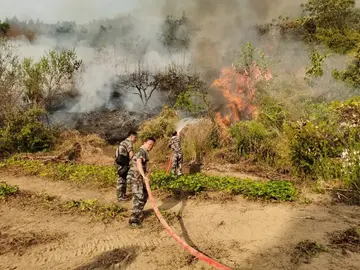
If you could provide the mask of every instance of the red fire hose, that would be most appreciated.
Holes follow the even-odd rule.
[[[156,204],[153,196],[152,195],[149,183],[145,180],[146,187],[149,197],[149,199],[151,203],[155,213],[160,222],[169,234],[186,250],[191,254],[194,256],[219,270],[230,270],[232,269],[219,263],[196,250],[190,246],[177,235],[176,235],[167,223],[160,212]]]

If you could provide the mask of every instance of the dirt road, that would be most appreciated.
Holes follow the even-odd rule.
[[[329,242],[328,234],[338,230],[345,230],[360,223],[360,207],[332,204],[322,199],[310,204],[271,204],[249,201],[238,197],[226,203],[212,200],[164,201],[158,202],[162,209],[180,213],[182,218],[175,220],[173,227],[187,242],[208,255],[235,269],[360,269],[360,254],[331,249],[321,253],[307,263],[294,261],[294,248],[300,241],[311,240],[326,246]],[[0,251],[0,269],[162,269],[212,269],[206,265],[187,255],[167,233],[148,219],[145,220],[143,229],[134,230],[127,227],[127,220],[115,221],[109,224],[93,221],[86,216],[64,215],[32,205],[25,205],[1,202],[0,206],[1,234],[0,247],[8,247]],[[96,198],[105,203],[115,202],[113,190],[108,191],[78,188],[64,182],[53,182],[38,178],[15,177],[0,173],[0,179],[10,184],[19,186],[21,190],[27,190],[38,193],[45,192],[50,195],[58,195],[62,200],[77,199],[92,199]],[[130,207],[131,202],[125,202],[124,207]]]

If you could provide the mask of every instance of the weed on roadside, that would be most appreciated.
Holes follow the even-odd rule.
[[[300,264],[304,263],[308,264],[311,263],[312,258],[317,257],[320,253],[328,251],[327,250],[324,246],[313,241],[307,240],[298,243],[295,247],[293,252],[291,256],[291,262],[295,264]]]
[[[5,182],[0,182],[0,199],[5,199],[10,196],[15,195],[19,190],[20,189],[16,186],[9,185]]]
[[[83,214],[91,217],[96,221],[100,220],[105,223],[108,223],[112,221],[121,219],[127,214],[127,209],[118,205],[114,204],[105,205],[100,203],[97,199],[61,201],[59,197],[55,196],[50,196],[46,194],[37,194],[29,192],[19,191],[17,194],[7,201],[7,203],[12,203],[18,206],[27,207],[40,207],[55,213],[66,214],[73,214],[71,215]]]
[[[330,243],[333,248],[339,248],[343,250],[343,251],[360,252],[360,227],[354,227],[344,231],[337,231],[329,235],[330,239]]]
[[[97,199],[90,199],[88,200],[83,200],[75,201],[77,200],[68,201],[62,204],[62,209],[68,209],[75,213],[85,213],[90,214],[96,217],[101,219],[103,221],[107,222],[111,220],[118,219],[119,217],[123,217],[127,209],[115,204],[107,205],[103,205],[99,203]]]

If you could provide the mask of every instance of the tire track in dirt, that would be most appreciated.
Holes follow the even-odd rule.
[[[160,237],[152,236],[146,236],[146,232],[142,232],[138,234],[134,234],[131,229],[126,229],[120,234],[116,232],[89,239],[74,239],[66,243],[58,243],[49,245],[44,248],[39,249],[33,252],[28,253],[27,258],[27,264],[32,267],[37,267],[46,265],[48,262],[57,263],[67,262],[79,257],[86,257],[104,252],[113,250],[117,248],[125,248],[131,246],[137,246],[143,250],[173,243],[171,237],[164,236]],[[81,240],[86,244],[81,244]]]

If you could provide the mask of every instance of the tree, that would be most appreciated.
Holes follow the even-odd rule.
[[[168,49],[170,53],[178,51],[185,51],[189,48],[191,41],[192,37],[197,30],[197,28],[192,25],[188,17],[184,13],[179,19],[175,19],[171,16],[167,16],[162,26],[162,31],[160,35],[160,39],[163,45]]]
[[[140,99],[144,107],[147,108],[150,99],[155,91],[161,92],[165,98],[168,105],[173,106],[176,102],[179,95],[186,92],[191,93],[199,93],[206,94],[206,90],[205,83],[200,78],[199,74],[188,72],[174,65],[172,65],[163,71],[158,71],[154,72],[144,69],[139,65],[138,69],[134,72],[126,74],[120,75],[116,87],[126,91],[130,91],[134,94],[140,97]]]
[[[159,84],[159,81],[150,71],[142,69],[139,64],[138,69],[134,72],[126,74],[119,75],[118,80],[119,82],[117,86],[125,91],[131,91],[135,90],[134,94],[139,96],[142,103],[145,108],[148,108],[148,103],[154,92],[157,88]]]
[[[172,63],[164,72],[156,74],[159,81],[159,91],[166,95],[167,102],[171,106],[173,106],[177,100],[180,94],[184,94],[187,93],[192,96],[195,95],[202,94],[206,95],[207,93],[206,83],[201,79],[199,73],[184,69]]]
[[[309,19],[313,20],[316,25],[322,27],[330,28],[332,27],[336,28],[341,29],[345,27],[347,23],[349,18],[352,18],[354,12],[355,4],[356,0],[309,0],[306,4],[302,4],[303,11],[309,15]]]
[[[0,35],[5,36],[6,36],[10,28],[10,26],[8,22],[1,22],[1,19],[0,22]]]
[[[333,71],[333,77],[336,79],[344,82],[352,88],[358,90],[360,90],[360,49],[359,49],[356,54],[354,58],[349,65],[346,70],[342,71],[340,71],[336,69]]]
[[[75,88],[74,85],[75,81],[74,80],[76,74],[82,65],[82,61],[78,59],[74,50],[69,50],[65,49],[59,51],[51,50],[42,57],[38,62],[34,62],[31,58],[25,58],[22,64],[23,79],[22,83],[25,88],[24,101],[31,105],[35,105],[43,109],[51,110],[55,104],[59,103],[64,96],[72,94]]]
[[[314,83],[312,78],[318,78],[322,77],[324,73],[323,70],[322,66],[324,62],[328,55],[327,53],[321,55],[317,49],[315,49],[310,53],[311,66],[306,69],[305,74],[306,75],[305,79],[311,86]]]
[[[0,38],[0,100],[2,101],[0,107],[0,126],[4,120],[5,116],[9,115],[16,109],[18,101],[21,95],[19,88],[19,76],[20,78],[19,69],[19,64],[18,57],[14,53],[14,47],[4,38]]]

